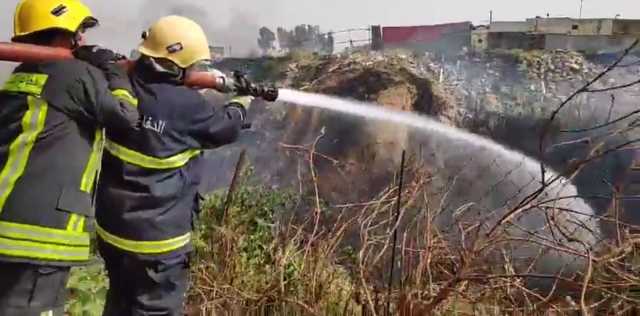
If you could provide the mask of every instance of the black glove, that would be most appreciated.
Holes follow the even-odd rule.
[[[253,85],[247,78],[245,74],[239,71],[235,71],[233,72],[234,82],[233,80],[235,93],[238,96],[251,96],[254,89]]]
[[[79,47],[73,51],[74,57],[80,60],[82,60],[98,68],[104,73],[105,77],[109,83],[109,89],[111,90],[124,89],[129,91],[133,91],[129,78],[124,68],[117,65],[116,62],[120,60],[126,60],[125,56],[116,53],[110,50],[95,45],[93,46],[83,46]]]
[[[273,102],[277,100],[279,96],[279,90],[275,87],[260,86],[262,85],[256,87],[256,94],[257,94],[264,100],[269,102]]]
[[[80,60],[82,60],[102,70],[108,69],[112,65],[121,60],[126,59],[126,57],[122,55],[116,53],[108,49],[103,48],[99,46],[91,45],[93,46],[83,46],[79,47],[73,51],[74,57]]]
[[[238,71],[233,72],[234,78],[234,89],[237,96],[249,96],[258,97],[270,102],[275,102],[279,95],[279,92],[277,88],[273,87],[268,87],[260,85],[255,85],[248,80],[244,74]]]

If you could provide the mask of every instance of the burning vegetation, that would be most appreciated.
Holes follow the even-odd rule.
[[[620,188],[600,184],[621,182],[632,164],[630,152],[616,148],[634,139],[633,121],[622,119],[632,105],[627,98],[639,88],[611,89],[616,101],[612,107],[611,97],[582,89],[585,81],[607,70],[605,66],[577,54],[559,51],[548,53],[503,52],[498,55],[465,56],[443,63],[424,56],[405,54],[357,54],[329,57],[300,54],[284,57],[224,62],[231,69],[242,63],[255,76],[305,90],[373,102],[390,109],[422,113],[447,124],[472,130],[544,162],[548,174],[566,177],[570,181],[540,196],[540,164],[532,171],[522,157],[510,160],[494,152],[397,124],[356,118],[323,111],[280,104],[254,114],[256,130],[244,143],[210,155],[214,170],[235,169],[237,153],[245,149],[250,162],[235,191],[219,190],[205,207],[199,257],[194,272],[196,283],[191,298],[193,315],[216,312],[336,315],[400,313],[407,315],[444,314],[492,315],[557,313],[630,314],[639,303],[637,222],[624,205]],[[597,91],[633,80],[634,69],[622,68],[608,71],[604,79],[588,87]],[[225,188],[233,175],[210,174],[212,188]],[[575,91],[581,91],[566,102],[569,108],[548,124],[551,113]],[[536,143],[544,130],[548,135],[545,149],[541,153]],[[406,150],[404,169],[399,169],[402,150]],[[561,202],[579,196],[577,204]],[[549,72],[549,64],[559,70]]]

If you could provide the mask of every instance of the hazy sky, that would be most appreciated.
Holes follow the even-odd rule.
[[[232,45],[243,52],[255,47],[258,27],[263,25],[272,26],[290,26],[298,24],[319,24],[323,30],[337,30],[354,27],[365,27],[372,24],[391,25],[415,25],[469,20],[479,24],[489,19],[489,11],[493,10],[495,20],[518,20],[538,15],[567,16],[578,16],[580,0],[537,0],[533,1],[501,0],[444,0],[440,1],[420,0],[325,0],[318,1],[296,0],[185,0],[181,1],[155,0],[86,0],[103,25],[95,33],[95,40],[126,53],[137,44],[142,27],[161,15],[178,12],[192,16],[207,28],[214,43]],[[613,17],[618,13],[624,18],[640,18],[640,0],[585,0],[583,12],[584,17]],[[0,40],[7,40],[10,36],[13,9],[18,0],[0,0]]]

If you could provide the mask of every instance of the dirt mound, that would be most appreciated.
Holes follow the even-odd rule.
[[[285,119],[289,123],[283,136],[283,142],[287,144],[310,144],[317,140],[315,150],[331,159],[319,159],[315,165],[319,174],[323,175],[319,184],[324,196],[333,201],[351,201],[371,198],[371,194],[381,191],[390,181],[397,166],[402,150],[410,146],[411,131],[405,126],[375,121],[369,121],[316,109],[293,107],[288,110]],[[452,102],[446,97],[432,80],[417,74],[414,60],[397,56],[387,56],[363,54],[355,54],[347,57],[333,57],[317,60],[304,61],[290,66],[291,83],[306,91],[338,96],[364,101],[396,110],[417,112],[447,121],[453,108]]]

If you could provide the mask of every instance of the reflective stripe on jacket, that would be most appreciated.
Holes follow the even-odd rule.
[[[0,89],[0,261],[11,261],[58,265],[72,265],[81,264],[89,260],[90,238],[93,216],[92,196],[101,159],[104,139],[103,126],[121,128],[134,125],[137,111],[129,102],[111,94],[107,80],[99,70],[81,61],[72,60],[63,62],[20,65]]]
[[[221,146],[234,141],[237,137],[244,121],[245,109],[211,105],[195,90],[167,83],[149,82],[137,67],[132,79],[134,92],[139,101],[138,108],[142,116],[140,131],[107,131],[105,153],[96,202],[97,231],[102,240],[123,251],[146,256],[157,256],[190,250],[193,213],[197,211],[199,195],[197,191],[201,171],[202,150]]]

